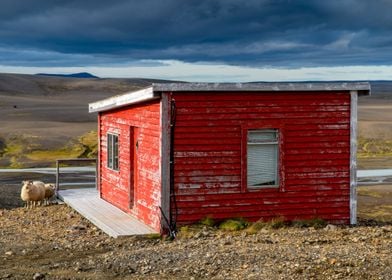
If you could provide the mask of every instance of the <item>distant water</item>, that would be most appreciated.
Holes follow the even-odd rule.
[[[392,176],[392,169],[376,169],[374,170],[358,170],[357,172],[357,176],[358,178],[369,177],[387,177]]]
[[[0,208],[6,208],[8,209],[22,206],[23,204],[20,198],[20,191],[23,180],[39,180],[48,183],[55,183],[56,179],[56,168],[32,168],[30,169],[0,169]],[[95,188],[95,167],[61,167],[60,182],[60,188],[65,189],[90,187]]]
[[[388,184],[392,184],[392,169],[375,169],[373,170],[359,170],[357,171],[357,175],[358,185],[367,185]]]
[[[29,168],[27,169],[0,169],[0,184],[16,184],[21,185],[22,180],[40,180],[46,183],[54,183],[56,180],[56,168]],[[61,167],[60,172],[60,186],[64,186],[68,185],[70,186],[79,185],[83,186],[95,184],[95,167]]]

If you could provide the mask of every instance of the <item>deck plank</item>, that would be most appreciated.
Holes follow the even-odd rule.
[[[111,204],[100,198],[97,190],[92,188],[85,188],[83,189],[77,189],[63,190],[59,191],[58,195],[61,200],[79,213],[99,228],[110,236],[115,237],[137,235],[142,235],[154,233],[158,233],[146,225],[135,218],[119,209]]]

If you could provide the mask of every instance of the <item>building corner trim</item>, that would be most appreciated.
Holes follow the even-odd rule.
[[[357,224],[357,115],[358,91],[350,91],[351,100],[350,101],[350,224],[353,225]]]
[[[170,101],[169,94],[166,93],[162,93],[161,104],[161,149],[160,147],[161,153],[161,207],[161,232],[169,231],[168,218],[170,215]]]

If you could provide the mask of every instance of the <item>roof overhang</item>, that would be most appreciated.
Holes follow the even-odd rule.
[[[143,89],[123,94],[115,96],[109,98],[94,102],[89,104],[89,111],[90,113],[110,110],[116,108],[126,106],[160,98],[160,94],[158,92],[154,92],[153,87],[149,87],[144,89]]]
[[[356,91],[362,95],[370,95],[370,84],[367,82],[256,82],[254,83],[171,83],[153,84],[154,91],[166,92],[185,91],[271,91],[295,91],[299,92],[308,91]]]
[[[336,91],[354,91],[358,93],[358,95],[370,95],[370,84],[367,82],[275,82],[265,82],[261,83],[157,83],[147,88],[115,96],[95,102],[89,104],[89,112],[100,112],[148,101],[160,98],[162,92],[200,92],[204,91],[217,92],[237,92],[241,91],[268,92],[300,92],[313,91],[317,92]]]

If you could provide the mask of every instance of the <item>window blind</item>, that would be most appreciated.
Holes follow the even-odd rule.
[[[278,185],[278,135],[277,130],[257,130],[253,131],[248,131],[247,156],[247,183],[248,187],[253,187],[271,185]]]

